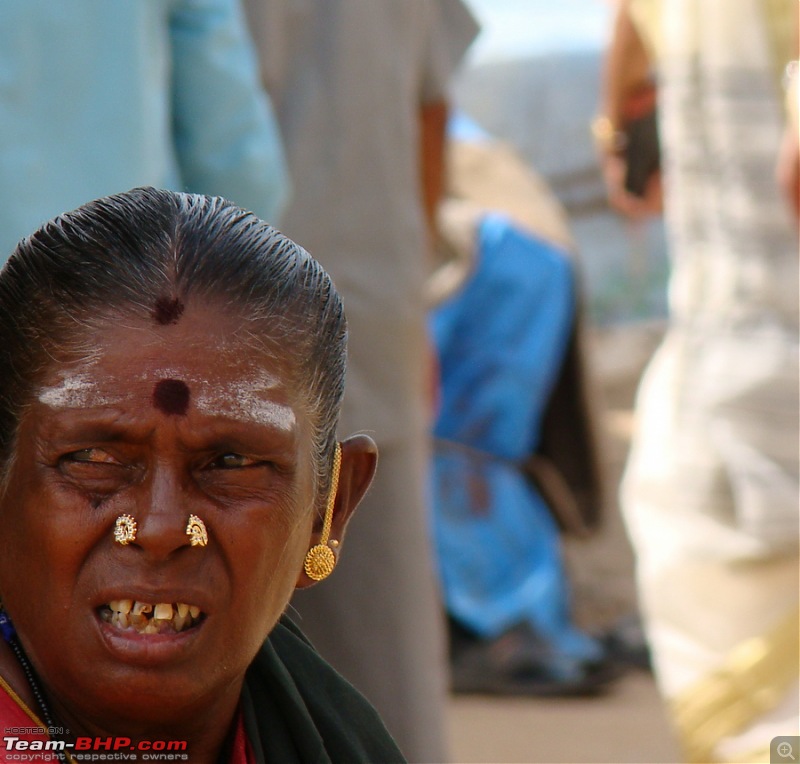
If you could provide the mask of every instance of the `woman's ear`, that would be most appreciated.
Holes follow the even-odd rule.
[[[341,442],[341,464],[328,545],[332,550],[337,561],[342,548],[346,527],[355,510],[371,484],[377,465],[378,451],[375,442],[367,435],[355,435]],[[296,588],[305,588],[316,583],[302,569],[296,584]],[[310,541],[309,548],[320,542],[321,522],[316,524]]]

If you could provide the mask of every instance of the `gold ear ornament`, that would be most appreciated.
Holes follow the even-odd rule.
[[[341,445],[337,442],[335,451],[332,470],[331,481],[320,541],[308,551],[304,561],[304,569],[307,576],[315,581],[320,581],[328,577],[332,572],[336,564],[336,558],[332,549],[339,546],[338,540],[329,538],[338,486],[341,466],[342,454]]]

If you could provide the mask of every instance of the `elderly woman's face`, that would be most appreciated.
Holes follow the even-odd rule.
[[[230,691],[290,598],[312,538],[315,502],[310,422],[291,385],[291,367],[285,358],[256,353],[231,340],[237,322],[214,311],[188,310],[177,320],[130,326],[112,325],[93,337],[99,353],[91,363],[52,366],[21,423],[9,486],[0,508],[0,592],[29,653],[56,697],[68,698],[93,720],[125,710],[137,718],[163,718],[164,709],[206,702],[208,696]],[[114,539],[115,521],[126,514],[136,521],[136,538],[124,546]],[[208,532],[208,546],[192,546],[186,531],[190,514],[201,518]]]

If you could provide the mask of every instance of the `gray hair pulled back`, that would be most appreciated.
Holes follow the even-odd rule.
[[[295,381],[313,419],[319,494],[325,494],[343,392],[346,358],[346,323],[342,303],[328,274],[306,251],[259,218],[223,199],[147,188],[141,188],[100,199],[52,219],[19,243],[0,275],[0,472],[5,473],[13,456],[15,434],[25,406],[53,359],[77,358],[92,352],[83,341],[86,329],[120,317],[152,321],[155,313],[199,299],[243,317],[245,343],[279,350],[288,356],[295,371]]]

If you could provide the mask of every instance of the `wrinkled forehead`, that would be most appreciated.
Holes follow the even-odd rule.
[[[302,405],[303,390],[297,389],[293,351],[276,321],[275,331],[265,331],[263,324],[256,333],[252,323],[230,311],[220,311],[208,306],[184,306],[179,301],[157,303],[148,319],[125,319],[95,322],[92,329],[80,337],[80,351],[68,360],[53,360],[33,395],[43,404],[57,408],[72,408],[113,405],[126,398],[137,397],[165,414],[181,416],[192,406],[206,412],[259,418],[265,416],[266,399],[279,398],[292,405]]]
[[[279,373],[255,366],[220,375],[180,365],[164,366],[146,364],[138,369],[130,368],[118,374],[105,368],[101,362],[93,362],[74,367],[57,369],[35,392],[35,398],[44,405],[57,411],[94,409],[132,404],[151,409],[169,417],[185,417],[192,409],[206,415],[289,429],[293,427],[296,417],[293,404],[296,398]]]

